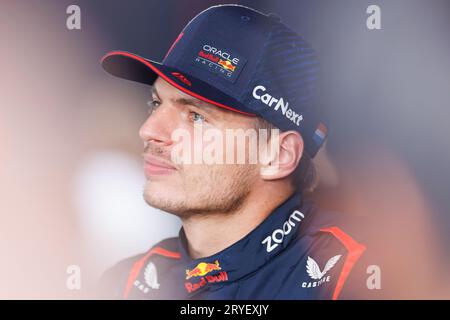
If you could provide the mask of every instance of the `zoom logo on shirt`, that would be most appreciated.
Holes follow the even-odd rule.
[[[284,222],[282,228],[276,229],[272,232],[272,234],[266,237],[261,243],[266,245],[266,251],[269,253],[279,246],[283,241],[285,236],[289,235],[298,225],[302,220],[304,218],[304,214],[297,210],[296,210],[290,215],[288,220]]]

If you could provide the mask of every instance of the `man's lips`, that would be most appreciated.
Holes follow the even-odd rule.
[[[144,154],[144,171],[146,175],[146,176],[165,175],[173,173],[177,169],[172,165],[168,162],[151,155],[147,154]]]

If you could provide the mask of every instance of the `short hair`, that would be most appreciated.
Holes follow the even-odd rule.
[[[312,159],[305,150],[304,150],[301,158],[296,168],[290,175],[290,181],[292,186],[296,191],[300,191],[303,193],[309,193],[314,191],[317,187],[319,182],[319,178],[318,174],[317,169]],[[268,133],[267,137],[270,139],[271,129],[278,129],[277,127],[264,119],[260,117],[256,117],[256,129],[266,129]]]

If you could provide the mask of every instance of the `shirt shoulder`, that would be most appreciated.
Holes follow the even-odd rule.
[[[284,285],[276,299],[338,299],[352,271],[366,251],[366,245],[351,233],[355,222],[349,219],[343,214],[338,212],[322,210],[308,204],[304,209],[305,217],[300,226],[295,239],[285,253],[290,261],[290,270]]]
[[[151,262],[158,265],[172,263],[174,260],[179,258],[178,243],[176,236],[162,240],[153,246],[146,252],[126,258],[118,262],[104,272],[99,282],[98,289],[98,293],[101,298],[116,299],[126,298],[128,292],[129,293],[134,282],[144,270],[145,265],[151,260]]]

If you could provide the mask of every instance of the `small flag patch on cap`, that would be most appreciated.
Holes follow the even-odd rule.
[[[319,146],[321,145],[326,137],[327,133],[327,128],[321,121],[314,133],[313,137],[313,141]]]

